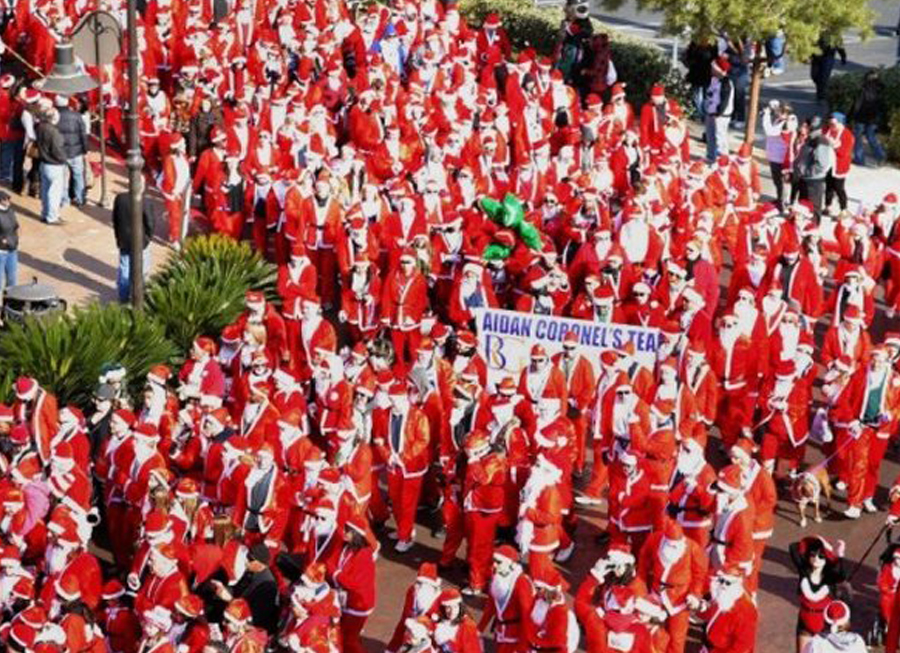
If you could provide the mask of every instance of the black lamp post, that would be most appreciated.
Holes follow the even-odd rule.
[[[132,306],[138,310],[142,308],[144,295],[143,274],[143,222],[141,177],[143,165],[139,139],[137,106],[138,102],[138,50],[136,25],[137,9],[136,0],[127,0],[127,27],[128,49],[127,57],[129,85],[129,105],[126,117],[127,131],[127,144],[126,163],[129,179],[129,194],[132,222],[132,236],[130,264]]]

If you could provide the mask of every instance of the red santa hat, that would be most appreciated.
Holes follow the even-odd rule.
[[[120,581],[114,578],[108,581],[102,586],[101,597],[104,601],[110,601],[122,597],[126,592],[125,588]]]
[[[885,195],[882,201],[882,204],[892,206],[898,204],[898,195],[892,192]]]
[[[0,88],[7,89],[12,87],[15,83],[16,79],[14,75],[8,73],[0,76]]]
[[[752,459],[755,446],[752,440],[748,438],[743,437],[738,439],[729,452],[730,457],[739,459],[748,462]]]
[[[15,392],[17,399],[25,401],[30,400],[39,387],[37,382],[34,378],[26,376],[19,376],[15,383]]]
[[[839,627],[848,624],[850,620],[850,610],[848,605],[842,601],[836,600],[829,603],[825,609],[824,618],[826,622],[831,626]]]
[[[31,436],[27,426],[24,424],[18,424],[13,426],[8,437],[13,444],[21,446],[27,445],[31,440]]]
[[[202,336],[195,339],[193,345],[195,349],[206,353],[212,356],[216,354],[216,344],[210,337]]]
[[[485,29],[497,29],[501,26],[501,22],[500,17],[497,13],[491,12],[486,18],[483,25]]]
[[[204,604],[202,599],[195,594],[188,594],[184,595],[176,601],[174,608],[183,615],[191,619],[199,617],[204,611]]]
[[[36,628],[29,625],[19,620],[11,626],[8,637],[12,641],[23,651],[31,651],[33,650],[37,632]]]
[[[722,469],[719,473],[717,478],[716,485],[720,491],[733,495],[739,495],[743,493],[743,480],[741,468],[737,465],[731,464]]]
[[[438,577],[437,568],[435,564],[430,562],[423,562],[419,567],[417,574],[416,580],[422,582],[426,582],[438,587],[440,583]]]
[[[196,498],[200,495],[198,484],[194,479],[188,478],[183,478],[178,481],[175,490],[175,495],[179,498]]]
[[[655,84],[651,87],[650,96],[652,98],[665,98],[665,87],[661,84]]]
[[[225,132],[218,126],[213,126],[210,131],[209,137],[210,141],[214,144],[220,144],[224,143],[227,139]]]
[[[616,82],[613,86],[611,90],[611,100],[615,100],[620,97],[624,97],[626,84],[621,82]]]
[[[494,559],[505,559],[514,563],[518,563],[520,559],[519,552],[512,546],[508,544],[505,544],[500,546],[494,551],[493,556]]]
[[[22,599],[28,601],[33,600],[35,596],[34,580],[29,577],[21,577],[14,585],[11,591],[13,598]]]

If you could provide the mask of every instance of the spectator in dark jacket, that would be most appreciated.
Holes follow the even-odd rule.
[[[825,100],[829,81],[838,57],[840,58],[842,66],[847,64],[847,55],[843,46],[822,34],[818,42],[819,54],[813,55],[810,59],[810,76],[816,87],[816,98],[820,101]]]
[[[88,150],[87,130],[83,116],[69,107],[69,98],[58,96],[56,102],[59,113],[59,119],[58,128],[63,138],[66,157],[66,165],[69,175],[69,181],[68,188],[63,197],[63,205],[67,205],[70,197],[76,206],[82,206],[85,202],[85,156]]]
[[[865,165],[865,151],[862,137],[865,136],[877,165],[881,165],[885,159],[885,151],[878,139],[877,132],[878,124],[885,109],[883,100],[885,89],[877,70],[871,70],[866,74],[861,90],[854,103],[851,116],[854,124],[853,128],[855,139],[853,161],[859,165]]]
[[[199,112],[191,118],[190,129],[188,135],[188,153],[191,160],[195,161],[203,151],[211,147],[210,132],[213,126],[223,126],[223,120],[220,107],[208,98],[204,98],[200,104]]]
[[[63,138],[58,128],[59,115],[57,111],[51,107],[49,111],[41,117],[40,121],[36,128],[36,144],[38,149],[40,164],[40,189],[42,205],[42,220],[48,224],[59,224],[61,221],[59,216],[65,185],[66,156]]]
[[[116,244],[119,251],[119,261],[117,283],[119,301],[123,303],[128,302],[131,294],[131,285],[130,281],[131,267],[132,218],[130,195],[127,191],[116,195],[114,201],[112,219]],[[143,270],[146,277],[150,265],[149,246],[155,228],[155,218],[149,209],[146,200],[142,194],[143,248]]]
[[[3,292],[6,287],[16,285],[17,279],[18,246],[19,242],[18,231],[19,227],[16,215],[11,205],[9,195],[0,190],[0,307],[2,307]]]
[[[692,41],[683,52],[681,59],[687,70],[686,79],[690,86],[697,116],[701,119],[705,118],[704,107],[705,92],[710,83],[712,77],[711,66],[718,54],[718,49],[714,41],[708,43]]]

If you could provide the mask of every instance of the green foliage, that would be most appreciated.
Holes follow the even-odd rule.
[[[861,91],[864,78],[868,71],[864,70],[847,73],[834,74],[829,81],[828,94],[828,102],[832,110],[842,112],[852,119],[852,110],[855,102]],[[900,107],[900,66],[894,66],[889,68],[882,68],[879,73],[880,79],[884,86],[883,105],[889,108],[883,115],[884,122],[881,127],[887,129],[891,108]]]
[[[821,0],[814,2],[802,0],[699,0],[692,2],[681,0],[638,0],[639,8],[663,13],[665,32],[672,34],[690,33],[698,39],[724,33],[737,40],[761,42],[776,35],[780,31],[785,34],[788,50],[794,60],[806,60],[818,51],[818,39],[824,35],[829,42],[838,42],[841,34],[848,30],[855,30],[864,38],[871,35],[874,15],[866,0]],[[603,6],[614,9],[622,5],[625,0],[603,0]]]
[[[276,268],[254,252],[247,243],[239,243],[218,234],[193,238],[188,241],[182,252],[172,257],[160,271],[151,279],[146,292],[147,309],[162,325],[167,335],[183,353],[188,351],[193,340],[200,335],[217,336],[222,329],[237,318],[243,309],[245,292],[249,289],[264,290],[271,300],[275,297]]]
[[[688,89],[681,73],[672,70],[669,61],[662,50],[650,44],[643,43],[615,32],[593,18],[594,32],[607,32],[610,36],[613,61],[620,81],[626,82],[626,92],[628,101],[638,108],[648,99],[650,86],[663,81],[684,107],[690,106]],[[558,40],[564,15],[560,8],[535,7],[532,0],[462,0],[461,11],[471,26],[480,26],[488,14],[496,13],[500,16],[513,47],[518,50],[532,47],[541,55],[552,55]]]
[[[147,313],[134,313],[130,307],[113,304],[102,305],[95,303],[70,313],[41,318],[28,318],[22,323],[11,322],[0,339],[0,358],[4,361],[5,377],[0,380],[0,392],[8,398],[10,382],[14,376],[27,375],[35,377],[43,386],[56,395],[61,405],[69,403],[86,406],[96,386],[101,369],[106,363],[121,363],[128,371],[127,382],[132,392],[138,391],[151,365],[171,361],[177,353],[174,345],[167,339],[163,330]]]
[[[900,109],[896,109],[891,115],[889,122],[889,133],[885,143],[888,158],[892,161],[900,163]]]

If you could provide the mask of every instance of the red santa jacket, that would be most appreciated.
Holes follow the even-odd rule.
[[[422,477],[427,471],[430,460],[430,452],[429,445],[431,437],[427,416],[418,408],[412,405],[404,415],[397,415],[391,412],[383,422],[379,421],[377,433],[373,424],[374,443],[384,460],[388,461],[390,469],[406,478]],[[393,429],[399,429],[397,433]]]
[[[650,591],[658,596],[668,614],[672,616],[686,609],[685,598],[690,595],[700,598],[703,594],[706,581],[708,560],[705,553],[697,543],[686,537],[680,540],[684,545],[684,552],[675,560],[664,560],[660,553],[663,543],[664,535],[660,530],[651,534],[643,545],[637,563],[637,573],[644,581]]]
[[[343,613],[353,616],[362,617],[370,615],[374,610],[376,599],[375,562],[371,547],[366,547],[356,550],[352,550],[345,546],[339,555],[333,577],[333,582],[344,592],[345,598],[342,608]]]
[[[704,616],[706,620],[706,627],[704,637],[708,653],[753,653],[755,646],[758,613],[749,596],[745,594],[727,611],[722,611],[714,604]]]

